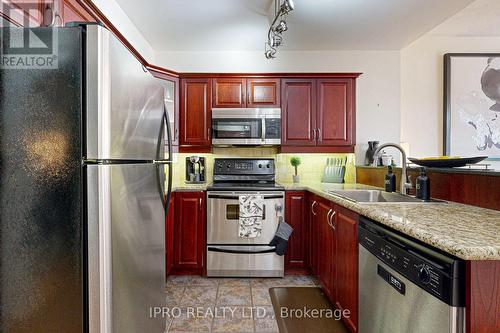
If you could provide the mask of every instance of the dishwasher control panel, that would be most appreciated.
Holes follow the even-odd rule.
[[[362,218],[359,224],[358,236],[359,244],[369,251],[385,264],[417,285],[448,304],[454,306],[465,306],[465,301],[463,293],[465,283],[464,262],[458,259],[442,253],[415,240]]]

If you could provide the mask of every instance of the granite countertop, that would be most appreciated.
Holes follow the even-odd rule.
[[[172,187],[172,191],[175,192],[188,192],[201,191],[205,191],[210,184],[206,183],[191,184],[187,183],[183,183],[179,184],[174,184]]]
[[[288,191],[308,191],[347,208],[369,218],[453,255],[465,260],[500,260],[500,212],[498,211],[450,202],[443,203],[356,203],[327,193],[326,190],[339,189],[380,189],[376,187],[359,184],[289,183],[279,183]],[[187,191],[205,191],[210,184],[175,184],[171,190],[178,192]]]
[[[500,212],[482,208],[450,202],[446,203],[356,203],[324,192],[330,189],[377,189],[370,186],[358,184],[301,184],[281,183],[287,191],[300,190],[306,190],[354,211],[362,215],[460,258],[467,260],[500,260]]]

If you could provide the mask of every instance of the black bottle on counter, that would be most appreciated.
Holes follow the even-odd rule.
[[[388,171],[385,177],[385,190],[388,192],[395,192],[396,190],[396,177],[394,173],[393,174],[392,166],[388,166]]]
[[[416,182],[416,196],[417,198],[422,200],[429,201],[430,199],[430,181],[427,175],[426,176],[426,172],[425,168],[422,168],[421,171],[420,176],[417,177]]]

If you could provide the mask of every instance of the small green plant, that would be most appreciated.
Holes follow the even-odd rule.
[[[301,163],[301,159],[299,157],[295,156],[290,158],[290,163],[295,169],[295,175],[297,175],[298,171],[298,167]]]

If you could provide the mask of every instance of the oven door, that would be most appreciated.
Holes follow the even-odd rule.
[[[212,277],[284,277],[284,257],[276,255],[274,247],[264,246],[230,246],[226,245],[224,246],[207,246],[207,276]]]
[[[210,191],[207,195],[207,245],[268,245],[274,236],[276,232],[278,224],[278,216],[282,216],[284,211],[284,192],[280,191],[272,192],[237,192]],[[264,199],[264,211],[262,223],[262,232],[260,237],[252,238],[243,238],[239,237],[239,195],[247,195],[249,194],[262,194]]]

